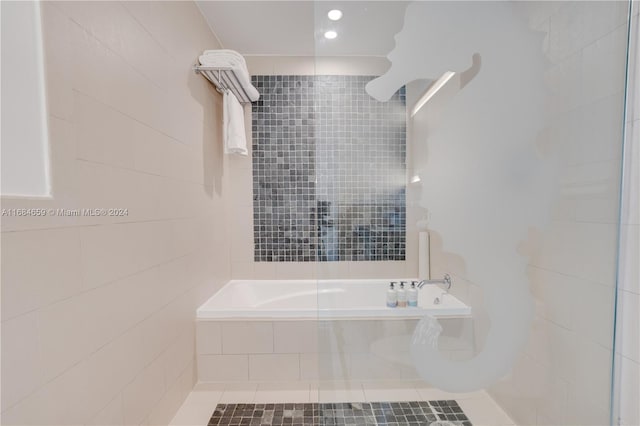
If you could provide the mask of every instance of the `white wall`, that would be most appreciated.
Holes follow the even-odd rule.
[[[528,344],[509,376],[491,388],[490,393],[518,424],[609,425],[609,408],[616,265],[618,208],[621,161],[622,122],[628,2],[530,2],[522,5],[532,27],[546,32],[543,49],[551,64],[546,75],[549,91],[548,111],[553,125],[541,136],[546,143],[563,153],[561,183],[550,226],[536,237],[538,249],[529,266],[529,274],[536,313]],[[471,287],[471,298],[480,297],[480,292]]]
[[[629,81],[627,105],[625,160],[621,230],[621,250],[619,270],[617,325],[616,363],[616,409],[621,425],[640,425],[640,349],[640,236],[640,82],[640,34],[640,4],[635,0],[631,31],[630,61],[628,71]]]
[[[193,2],[42,2],[42,6],[53,194],[53,200],[2,199],[2,208],[127,208],[129,215],[118,217],[2,217],[2,424],[167,424],[195,382],[194,323],[195,308],[231,277],[227,240],[226,181],[234,160],[223,157],[221,143],[221,97],[205,79],[190,70],[200,51],[220,46]]]
[[[25,196],[50,196],[47,122],[44,87],[44,71],[41,30],[40,7],[38,2],[15,2],[9,1],[1,3],[2,26],[2,103],[6,107],[2,108],[1,183],[0,193],[4,195]]]

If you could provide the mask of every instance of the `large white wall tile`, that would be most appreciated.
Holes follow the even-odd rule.
[[[107,402],[118,396],[124,387],[146,366],[143,351],[144,345],[143,336],[144,330],[142,326],[138,326],[93,353],[86,361],[88,373],[88,383],[86,404],[92,412],[97,412],[105,407]]]
[[[2,239],[2,318],[6,319],[36,309],[77,294],[82,289],[78,267],[80,263],[80,239],[77,229],[42,230],[41,231],[4,233]],[[34,262],[38,263],[36,268]]]
[[[147,418],[146,422],[151,425],[162,425],[169,424],[185,399],[190,393],[194,386],[196,378],[196,373],[195,364],[191,363],[183,372],[175,383],[169,387],[162,399],[156,404]]]
[[[37,313],[38,317],[39,339],[44,374],[48,379],[52,379],[87,356],[90,348],[88,342],[89,329],[86,322],[87,314],[91,308],[85,304],[81,298],[70,298],[58,303],[45,307]]]
[[[222,353],[227,354],[271,353],[273,353],[273,324],[268,321],[244,321],[242,322],[226,322],[222,323]]]
[[[124,421],[122,407],[122,399],[119,393],[109,404],[92,418],[89,420],[88,425],[97,426],[107,426],[120,424],[124,424]]]
[[[533,267],[529,267],[529,276],[532,284],[531,288],[532,294],[536,301],[536,305],[539,315],[567,329],[572,329],[576,318],[573,316],[571,307],[576,301],[575,294],[579,289],[580,279],[569,277],[555,272]]]
[[[629,2],[616,0],[612,1],[601,1],[586,3],[582,10],[584,27],[583,40],[583,44],[586,45],[593,41],[603,37],[622,25],[626,22],[629,8]]]
[[[43,370],[38,343],[39,339],[37,314],[27,314],[2,323],[2,407],[6,408],[14,404],[34,391],[43,383]]]
[[[195,361],[195,330],[189,325],[161,356],[161,361],[163,365],[165,385],[168,391],[174,387],[189,370],[194,381],[196,380]],[[190,391],[192,386],[189,386],[187,391]]]
[[[82,265],[84,286],[88,288],[99,286],[115,279],[124,277],[133,273],[161,263],[170,258],[170,228],[166,223],[158,222],[122,224],[105,226],[89,227],[81,229],[82,259]]]
[[[167,86],[167,63],[162,60],[166,58],[166,53],[158,43],[135,20],[119,3],[102,3],[95,5],[88,3],[63,2],[60,6],[72,20],[80,25],[130,64],[140,73],[144,75],[160,87]]]
[[[365,353],[355,353],[349,355],[349,364],[348,373],[350,378],[357,380],[396,380],[398,377],[398,369],[399,365],[375,354]]]
[[[640,294],[624,291],[619,291],[618,316],[618,321],[621,321],[618,331],[616,351],[626,358],[640,364]]]
[[[162,397],[165,392],[165,386],[163,372],[162,370],[163,366],[161,362],[155,361],[141,372],[123,391],[122,396],[124,424],[140,424],[146,417],[153,407]]]
[[[640,294],[640,264],[637,260],[640,256],[640,225],[621,225],[621,251],[620,255],[621,273],[619,279],[619,289],[636,294]]]
[[[253,354],[249,356],[249,379],[255,381],[277,381],[300,380],[299,358],[299,354]]]
[[[585,102],[588,102],[618,93],[623,90],[622,82],[624,81],[626,61],[625,61],[627,45],[627,25],[619,27],[610,33],[603,37],[598,39],[593,43],[585,47],[582,55],[583,83]]]
[[[2,412],[2,424],[22,424],[33,425],[56,424],[83,424],[88,420],[89,412],[84,404],[87,375],[86,365],[80,363],[46,384],[14,406]]]
[[[571,306],[573,307],[572,314],[575,319],[573,330],[579,335],[588,337],[591,340],[598,343],[604,347],[611,349],[613,340],[613,333],[612,326],[614,322],[614,302],[615,290],[610,287],[597,284],[591,284],[583,281],[576,291],[580,296],[575,298]]]
[[[198,365],[198,377],[199,381],[245,381],[249,380],[249,362],[248,355],[198,355],[197,359]]]
[[[640,365],[634,361],[624,358],[618,357],[618,363],[620,367],[620,381],[619,385],[621,391],[618,403],[620,408],[621,425],[630,426],[640,424],[640,406],[638,402],[640,399]]]
[[[321,379],[319,372],[319,368],[320,364],[319,357],[320,355],[317,353],[299,353],[300,365],[300,379],[310,381],[316,381]]]
[[[222,354],[222,327],[220,322],[212,321],[196,321],[196,336],[197,354]]]
[[[640,225],[640,195],[640,118],[627,123],[626,148],[625,157],[625,176],[623,182],[623,192],[626,201],[623,213],[623,223],[630,224]],[[640,96],[635,97],[640,99]],[[640,89],[640,82],[638,86]]]
[[[274,343],[274,353],[312,353],[317,352],[319,343],[318,338],[318,325],[316,321],[277,321],[273,323]]]
[[[554,62],[560,62],[580,49],[584,31],[584,23],[582,17],[582,11],[583,7],[580,3],[572,2],[567,2],[559,5],[557,9],[550,14],[550,27],[549,40],[550,40],[549,53],[550,59]]]
[[[542,250],[533,264],[537,266],[588,281],[610,286],[614,285],[614,278],[617,238],[617,227],[613,224],[582,223],[572,222],[557,222],[550,225],[544,236]]]
[[[132,152],[134,137],[133,130],[135,123],[131,118],[96,100],[74,91],[74,114],[73,118],[77,148],[77,158],[121,167],[132,168],[134,163]]]

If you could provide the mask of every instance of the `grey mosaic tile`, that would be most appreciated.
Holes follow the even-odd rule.
[[[252,105],[254,224],[254,259],[260,261],[405,260],[405,203],[406,109],[404,87],[387,102],[378,102],[366,93],[365,86],[374,76],[282,76],[254,76],[251,80],[261,93],[261,99]]]
[[[396,426],[473,426],[455,400],[442,401],[383,402],[367,403],[313,403],[295,404],[291,403],[277,404],[218,404],[215,408],[207,426],[255,425],[268,426],[294,425],[301,426],[339,426],[347,425]]]

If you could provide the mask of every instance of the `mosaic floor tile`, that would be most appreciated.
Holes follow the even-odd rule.
[[[291,403],[277,404],[218,404],[215,409],[207,426],[348,426],[370,425],[375,426],[468,426],[472,425],[456,401],[452,400],[435,401],[389,402],[361,403],[305,403],[295,404]]]

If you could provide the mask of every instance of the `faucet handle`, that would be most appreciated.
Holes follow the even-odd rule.
[[[447,285],[447,287],[446,291],[448,292],[450,289],[452,285],[452,282],[451,277],[447,272],[444,276],[443,280],[445,285]]]
[[[412,286],[416,286],[418,285],[420,281],[416,280],[412,280],[411,282]]]

